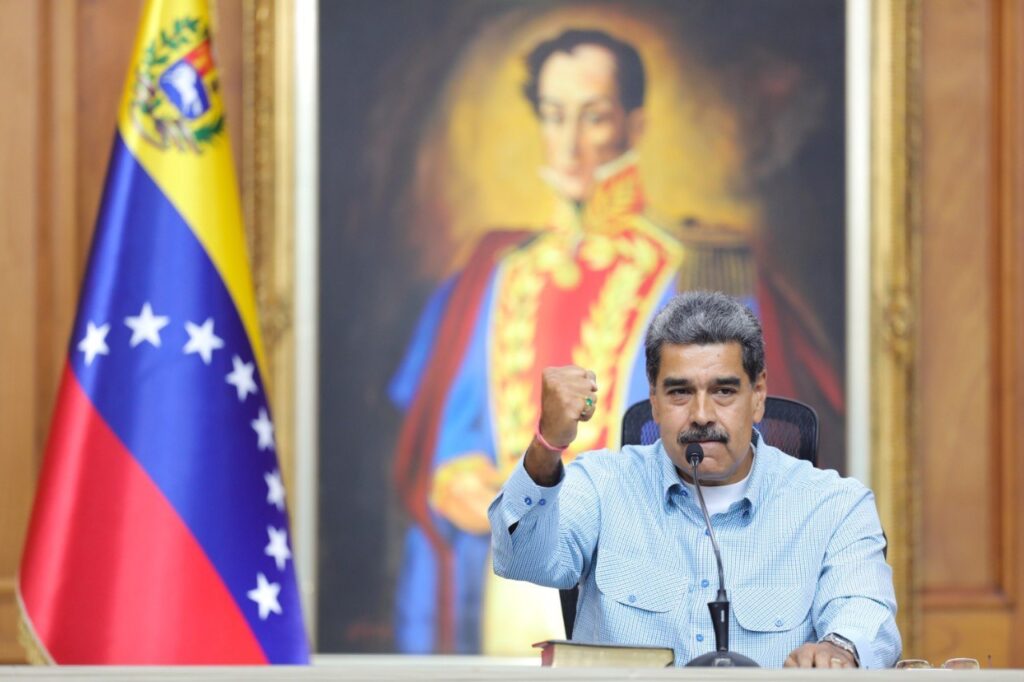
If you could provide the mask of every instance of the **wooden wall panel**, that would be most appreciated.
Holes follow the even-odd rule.
[[[77,12],[74,0],[64,0],[51,4],[42,4],[39,50],[44,67],[40,75],[40,97],[35,111],[41,126],[35,139],[35,152],[42,170],[37,198],[39,218],[36,228],[36,256],[38,276],[36,283],[35,301],[37,309],[47,313],[36,317],[35,407],[36,411],[34,445],[37,470],[44,445],[68,343],[67,335],[73,320],[87,233],[85,227],[79,225],[77,181],[78,135],[77,123],[79,115],[75,94],[77,29]]]
[[[1003,333],[1001,348],[1007,363],[1000,392],[1003,444],[1006,453],[1003,472],[1003,488],[1007,497],[1007,511],[1012,522],[1007,529],[1005,540],[1008,559],[1005,568],[1008,582],[1013,585],[1014,614],[1010,626],[1012,647],[1009,661],[1014,667],[1024,668],[1024,580],[1024,460],[1019,453],[1020,430],[1024,422],[1024,279],[1024,1],[1002,3],[998,20],[1000,41],[998,50],[1000,103],[997,115],[1000,133],[999,153],[1001,235],[1001,276]]]
[[[1024,303],[1020,274],[1024,264],[1020,211],[1020,137],[1024,122],[1019,105],[1022,33],[1006,29],[1006,21],[1020,28],[1020,3],[1013,0],[947,0],[922,3],[921,108],[921,270],[915,406],[918,440],[913,462],[920,482],[920,543],[917,554],[921,649],[903,654],[939,662],[951,656],[970,656],[999,667],[1024,665],[1024,652],[1017,646],[1022,618],[1021,530],[1024,493],[1018,460],[1021,401],[1024,391],[1021,369],[1021,313]]]
[[[16,644],[16,604],[14,594],[14,578],[18,565],[34,475],[34,422],[36,418],[33,395],[35,356],[35,299],[36,264],[33,228],[38,220],[39,161],[34,152],[41,125],[36,115],[40,93],[39,79],[42,69],[37,43],[40,39],[41,13],[36,3],[2,0],[0,4],[0,60],[7,74],[3,88],[9,104],[0,118],[0,135],[4,151],[0,156],[0,292],[0,318],[4,333],[0,334],[0,464],[4,468],[0,477],[0,662],[18,660],[20,653]]]
[[[989,419],[993,406],[993,281],[989,276],[993,263],[993,196],[987,189],[993,181],[991,113],[993,104],[989,55],[984,47],[990,43],[991,18],[984,3],[974,2],[923,4],[923,106],[926,113],[923,130],[922,179],[925,189],[922,218],[924,227],[919,360],[922,428],[920,432],[919,475],[923,485],[922,512],[926,520],[921,546],[929,561],[922,563],[920,584],[926,595],[953,590],[989,591],[996,588],[998,518],[989,502],[996,486],[993,462],[998,456]]]

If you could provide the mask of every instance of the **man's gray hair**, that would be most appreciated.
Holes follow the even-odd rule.
[[[766,366],[763,335],[760,323],[748,307],[731,297],[719,292],[695,291],[676,295],[655,317],[649,327],[645,339],[646,370],[650,386],[655,386],[659,373],[662,347],[666,344],[681,345],[708,345],[735,342],[741,345],[743,368],[753,384]]]

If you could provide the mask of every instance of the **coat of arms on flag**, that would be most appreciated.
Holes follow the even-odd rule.
[[[18,591],[25,627],[44,657],[56,663],[101,664],[305,663],[309,653],[293,562],[285,494],[264,378],[266,369],[245,245],[238,194],[211,51],[205,0],[151,0],[146,6],[119,116],[106,182],[19,575]]]
[[[171,146],[200,153],[203,145],[223,131],[224,118],[217,91],[219,86],[212,60],[208,22],[198,16],[179,16],[151,36],[147,36],[132,77],[131,93],[132,97],[131,114],[132,122],[144,140],[160,148]]]

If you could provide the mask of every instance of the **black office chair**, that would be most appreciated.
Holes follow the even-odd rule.
[[[781,397],[767,396],[764,417],[756,426],[766,442],[800,459],[805,460],[816,466],[818,443],[818,417],[813,408],[801,402]],[[653,420],[650,400],[643,400],[631,406],[622,418],[622,445],[648,445],[655,442],[660,436],[657,424]],[[579,586],[568,589],[559,590],[563,620],[567,639],[572,638],[579,593]]]

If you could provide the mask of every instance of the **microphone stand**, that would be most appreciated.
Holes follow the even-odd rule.
[[[697,442],[687,445],[686,456],[692,467],[692,474],[699,501],[716,559],[719,578],[719,586],[715,600],[708,603],[714,630],[716,645],[716,650],[695,658],[686,664],[687,667],[760,667],[752,659],[728,650],[728,634],[730,603],[725,589],[723,563],[720,552],[703,496],[697,471],[698,464],[704,459],[703,449]]]

